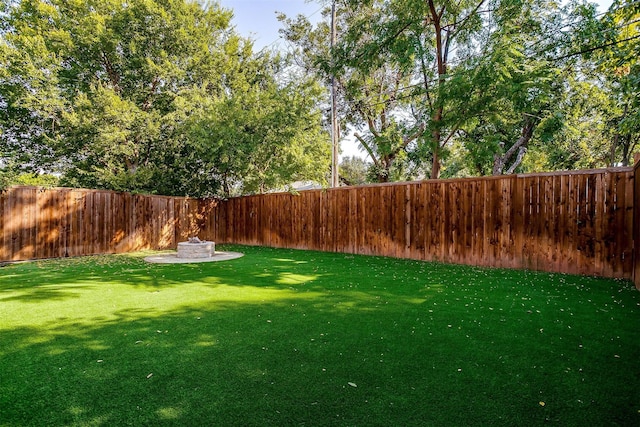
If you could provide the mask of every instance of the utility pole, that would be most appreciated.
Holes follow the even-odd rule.
[[[332,70],[331,83],[331,124],[332,154],[331,187],[339,187],[339,175],[338,171],[339,161],[339,131],[337,115],[336,82],[334,69]],[[330,44],[332,60],[332,65],[335,65],[334,56],[334,48],[336,40],[336,1],[332,0],[331,17]]]

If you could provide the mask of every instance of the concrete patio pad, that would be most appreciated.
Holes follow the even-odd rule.
[[[244,256],[244,253],[234,252],[230,252],[216,251],[211,257],[201,258],[178,258],[176,252],[171,253],[159,254],[146,257],[143,259],[150,263],[175,264],[190,263],[195,263],[210,262],[230,260]]]

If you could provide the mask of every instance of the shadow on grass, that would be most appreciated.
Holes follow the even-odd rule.
[[[0,367],[0,425],[535,425],[634,424],[640,418],[637,324],[640,319],[638,295],[620,283],[587,278],[464,268],[385,259],[243,247],[246,257],[228,263],[169,266],[144,265],[137,257],[110,257],[78,269],[56,264],[38,281],[39,270],[11,271],[23,282],[12,286],[1,277],[0,291],[20,295],[27,308],[47,305],[34,289],[68,286],[70,295],[51,295],[51,303],[70,303],[98,287],[121,281],[141,303],[110,310],[106,300],[103,314],[88,319],[70,316],[36,326],[23,325],[1,330]],[[143,299],[181,290],[186,286],[196,287],[201,298],[185,299],[165,309]],[[104,270],[114,275],[92,284]]]
[[[231,247],[232,250],[243,250],[248,252],[248,257],[222,262],[187,264],[148,264],[142,260],[149,253],[97,256],[41,261],[9,267],[7,272],[0,277],[0,289],[13,294],[4,301],[17,300],[36,302],[48,299],[61,300],[78,297],[79,292],[115,283],[122,283],[135,288],[157,289],[188,285],[194,282],[202,282],[214,287],[222,283],[233,286],[267,287],[326,292],[354,291],[373,292],[378,295],[386,289],[389,297],[399,297],[405,290],[392,284],[402,278],[385,276],[385,265],[378,265],[383,258],[370,258],[371,267],[364,275],[352,276],[349,270],[352,265],[362,268],[359,262],[354,264],[354,256],[329,254],[317,252],[306,252],[311,257],[304,260],[281,257],[284,255],[299,255],[305,252],[282,250],[274,254],[270,249],[255,247]],[[358,283],[365,280],[365,287]],[[432,287],[444,286],[440,283]],[[392,263],[398,260],[385,260]]]

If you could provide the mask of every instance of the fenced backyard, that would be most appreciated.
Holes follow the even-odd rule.
[[[484,266],[515,268],[632,279],[640,286],[640,269],[637,257],[634,262],[634,241],[640,241],[640,201],[639,162],[635,167],[554,173],[427,181],[260,195],[220,200],[200,200],[174,197],[133,195],[106,191],[12,187],[0,197],[0,261],[128,252],[137,250],[174,248],[178,242],[192,235],[217,242],[376,255]]]

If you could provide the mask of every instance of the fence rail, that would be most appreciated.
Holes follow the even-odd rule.
[[[635,167],[572,172],[428,181],[306,191],[297,194],[283,193],[242,197],[222,201],[135,195],[105,191],[66,189],[43,190],[32,187],[12,187],[0,197],[0,261],[125,252],[142,249],[172,248],[191,234],[218,242],[380,255],[486,266],[531,269],[634,279],[640,288],[640,257],[634,258],[634,241],[640,241],[640,181],[637,163]]]

